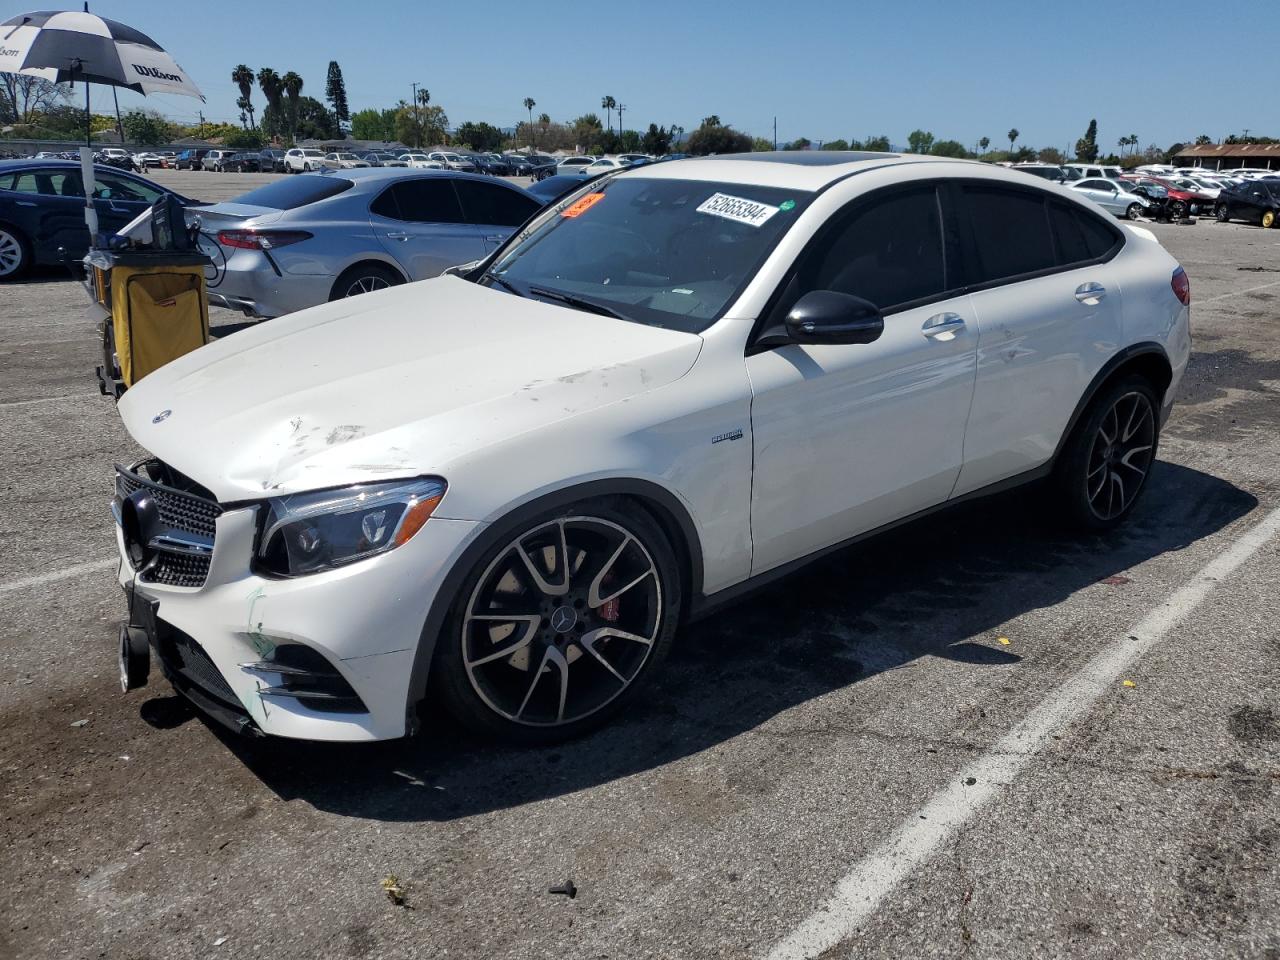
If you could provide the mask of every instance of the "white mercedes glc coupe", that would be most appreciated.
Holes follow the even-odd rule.
[[[114,504],[129,617],[120,634],[121,685],[144,684],[153,654],[169,681],[207,713],[242,732],[321,740],[376,740],[416,732],[423,702],[441,702],[468,727],[522,742],[541,743],[582,733],[640,695],[682,624],[837,547],[937,508],[1042,477],[1058,512],[1090,530],[1118,524],[1140,496],[1190,351],[1188,277],[1148,230],[1118,222],[1075,192],[999,166],[918,156],[796,152],[717,157],[650,165],[591,183],[536,216],[490,257],[450,275],[315,307],[226,337],[164,367],[130,389],[118,406],[129,432],[151,457],[117,472]]]

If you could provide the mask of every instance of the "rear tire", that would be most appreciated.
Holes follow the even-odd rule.
[[[1274,228],[1278,220],[1276,211],[1272,210],[1267,210],[1263,212],[1260,223],[1263,228]]]
[[[1218,221],[1224,223],[1229,221],[1228,209],[1226,204],[1220,203],[1215,208],[1215,216]]]
[[[545,745],[571,739],[595,729],[631,701],[656,672],[672,643],[681,611],[681,578],[674,550],[657,522],[641,507],[625,499],[603,498],[571,504],[503,527],[463,581],[438,640],[431,673],[431,686],[452,715],[471,731],[523,745]],[[511,613],[517,619],[503,621],[495,613]]]
[[[1186,218],[1188,214],[1188,207],[1185,201],[1178,200],[1170,202],[1169,209],[1170,217],[1174,220],[1181,220]]]
[[[354,266],[345,271],[335,282],[330,295],[330,301],[372,292],[404,283],[404,278],[390,268],[375,263],[367,263]]]
[[[33,258],[30,243],[21,231],[4,223],[0,223],[0,281],[19,279],[29,271]]]
[[[1160,400],[1149,380],[1136,374],[1123,377],[1103,387],[1083,414],[1061,452],[1053,476],[1054,499],[1069,525],[1097,532],[1108,530],[1122,522],[1140,498],[1158,450]]]

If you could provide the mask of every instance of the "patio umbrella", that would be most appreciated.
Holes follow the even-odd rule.
[[[84,11],[41,11],[18,15],[0,24],[0,72],[34,75],[53,82],[85,83],[86,145],[81,151],[86,201],[86,219],[92,238],[96,239],[96,213],[92,201],[94,183],[91,146],[91,125],[88,83],[96,83],[131,89],[143,94],[168,93],[205,98],[173,58],[151,38],[132,27],[89,13],[87,1]]]
[[[86,82],[86,136],[89,143],[88,82],[132,89],[143,94],[168,92],[205,99],[198,89],[172,57],[148,36],[129,26],[88,13],[86,2],[84,11],[43,11],[19,15],[0,24],[0,72],[34,75],[53,82]]]

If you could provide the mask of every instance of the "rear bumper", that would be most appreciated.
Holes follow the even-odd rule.
[[[250,250],[235,250],[228,258],[220,277],[215,279],[207,294],[210,304],[242,312],[253,317],[266,318],[277,317],[328,301],[335,275],[331,272],[308,274],[281,271],[279,276],[261,252]]]

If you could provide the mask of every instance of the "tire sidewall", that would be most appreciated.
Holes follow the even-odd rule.
[[[1078,422],[1062,451],[1055,470],[1056,497],[1062,507],[1065,518],[1073,525],[1100,532],[1111,529],[1123,521],[1140,501],[1159,452],[1160,428],[1160,397],[1145,376],[1132,375],[1119,378],[1102,387]],[[1120,397],[1131,392],[1145,393],[1151,407],[1154,429],[1151,466],[1142,480],[1137,493],[1127,507],[1116,516],[1105,520],[1098,517],[1093,511],[1088,500],[1085,479],[1094,440],[1106,414]]]
[[[364,276],[377,277],[386,280],[389,286],[395,286],[405,283],[404,278],[390,268],[374,264],[365,264],[352,267],[343,272],[335,282],[330,294],[330,302],[346,298],[346,291],[354,281]]]
[[[499,740],[526,745],[546,745],[573,739],[600,727],[642,691],[667,656],[679,623],[683,603],[682,580],[674,550],[660,526],[644,508],[624,499],[609,497],[571,503],[520,521],[494,524],[486,536],[487,545],[475,559],[457,592],[434,648],[428,686],[428,698],[437,697],[458,722],[471,731]],[[638,539],[648,551],[659,573],[662,602],[662,624],[648,659],[626,689],[613,700],[587,717],[556,727],[520,725],[501,716],[486,705],[472,685],[463,661],[462,644],[463,620],[473,592],[487,568],[521,531],[528,531],[556,519],[575,516],[591,516],[620,525]]]

